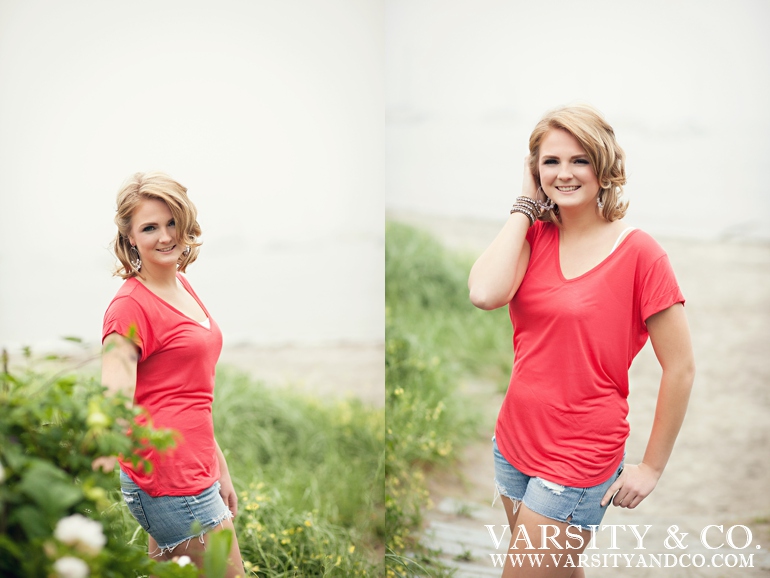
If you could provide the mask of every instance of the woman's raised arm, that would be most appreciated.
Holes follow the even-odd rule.
[[[530,224],[529,218],[523,213],[515,212],[510,215],[505,225],[495,239],[476,261],[471,270],[468,283],[471,303],[480,309],[491,310],[506,305],[514,296],[525,274],[529,262],[530,247],[525,237]],[[525,157],[522,194],[532,199],[537,197],[537,184],[529,166],[529,157]]]

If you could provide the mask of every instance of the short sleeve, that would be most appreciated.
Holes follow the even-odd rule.
[[[140,304],[129,296],[121,296],[115,298],[110,304],[104,317],[102,336],[102,342],[110,333],[117,333],[130,339],[140,350],[139,362],[145,360],[154,351],[154,336],[146,315]]]
[[[674,272],[667,255],[663,254],[652,264],[644,278],[641,288],[639,299],[642,322],[646,324],[646,320],[651,316],[677,303],[684,304],[685,300],[677,282]]]
[[[547,222],[537,220],[531,227],[527,230],[525,239],[529,244],[532,249],[542,236],[546,228]]]

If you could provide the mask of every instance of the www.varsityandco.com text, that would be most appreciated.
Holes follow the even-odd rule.
[[[665,535],[654,531],[652,525],[631,525],[611,524],[588,527],[588,537],[575,526],[567,526],[563,533],[558,525],[541,524],[537,533],[527,531],[526,526],[518,526],[512,537],[509,525],[485,525],[496,551],[490,553],[494,566],[501,567],[507,563],[516,567],[643,567],[666,568],[710,567],[721,568],[754,568],[754,552],[763,548],[760,544],[755,544],[751,530],[745,525],[728,526],[713,524],[703,527],[697,536],[681,531],[676,524],[665,527]]]

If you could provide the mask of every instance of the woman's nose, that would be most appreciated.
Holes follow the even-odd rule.
[[[567,181],[571,180],[573,176],[571,171],[567,165],[563,165],[559,170],[558,179],[563,181]]]
[[[167,227],[163,227],[161,228],[161,232],[160,241],[163,242],[170,242],[173,238],[170,229]]]

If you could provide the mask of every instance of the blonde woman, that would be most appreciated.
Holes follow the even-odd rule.
[[[116,236],[113,248],[120,263],[116,273],[125,280],[104,316],[102,381],[109,389],[123,391],[148,412],[154,426],[179,431],[177,447],[162,454],[151,450],[144,457],[154,465],[151,471],[132,466],[131,460],[120,459],[121,487],[127,506],[140,525],[149,533],[149,555],[165,559],[187,554],[200,567],[210,530],[227,529],[234,533],[227,576],[243,576],[244,572],[232,519],[237,513],[237,498],[224,456],[215,439],[212,412],[215,366],[222,346],[222,333],[182,273],[198,257],[200,229],[196,209],[186,194],[186,188],[163,173],[157,173],[137,173],[126,182],[117,195]]]
[[[665,251],[647,234],[623,221],[627,205],[620,199],[626,179],[624,155],[609,124],[590,106],[570,106],[551,111],[538,123],[530,137],[522,190],[503,229],[475,263],[469,277],[470,299],[476,307],[489,310],[508,305],[514,332],[514,360],[510,384],[497,421],[493,445],[496,489],[502,497],[512,534],[509,552],[527,552],[522,529],[535,540],[533,553],[564,553],[560,567],[513,567],[509,559],[502,576],[585,577],[584,569],[565,563],[570,554],[575,564],[610,502],[619,507],[635,508],[655,487],[665,467],[682,423],[694,377],[694,363],[683,298]],[[624,446],[628,433],[628,367],[649,336],[663,372],[654,423],[642,462],[624,465]],[[550,540],[540,543],[542,526],[557,526],[559,549]]]

